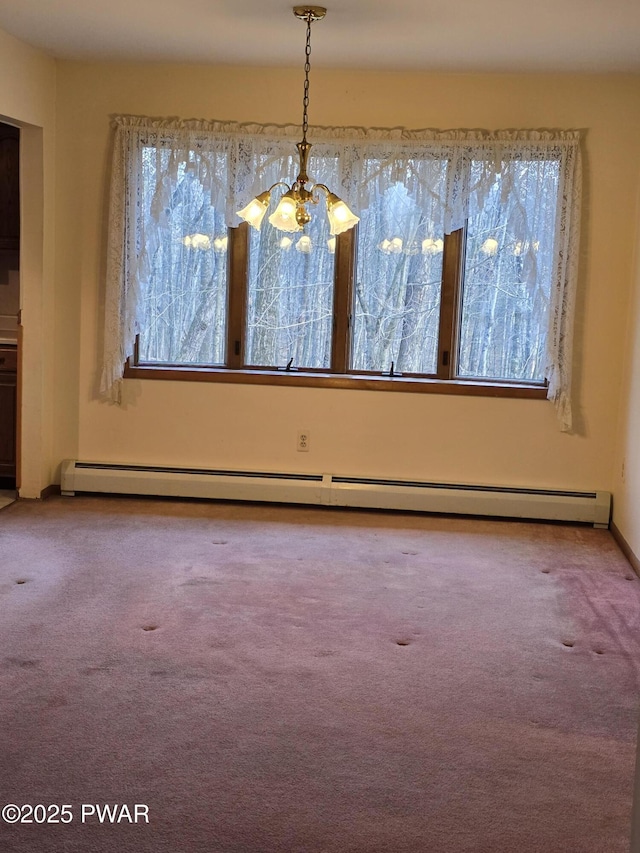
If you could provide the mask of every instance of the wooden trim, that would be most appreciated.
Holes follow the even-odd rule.
[[[354,228],[336,237],[336,246],[334,280],[334,296],[332,348],[331,364],[335,372],[339,374],[345,374],[349,368],[351,344],[353,305],[353,294],[352,283],[354,279],[356,238]]]
[[[228,265],[227,340],[226,355],[228,367],[233,370],[239,369],[244,365],[245,353],[245,331],[247,296],[247,283],[249,252],[249,223],[242,223],[239,227],[228,229],[229,242]]]
[[[17,318],[17,371],[16,404],[16,451],[15,489],[18,493],[21,485],[22,469],[22,411],[23,391],[22,387],[23,377],[23,335],[24,329],[22,323],[22,311],[20,308]]]
[[[463,268],[464,238],[464,229],[460,229],[449,235],[445,235],[444,242],[439,332],[437,376],[439,380],[449,380],[454,376],[457,368],[457,327],[459,310],[461,277]]]
[[[61,489],[60,485],[56,484],[51,484],[41,491],[40,495],[40,499],[45,500],[50,497],[61,494]]]
[[[124,378],[172,381],[186,381],[327,388],[357,390],[426,393],[527,399],[546,399],[547,392],[545,387],[456,380],[445,381],[404,376],[390,377],[386,375],[346,375],[317,372],[260,370],[256,369],[229,370],[225,368],[213,368],[132,366],[125,366]]]
[[[614,522],[611,522],[610,527],[611,532],[620,549],[637,575],[640,577],[640,558],[635,554],[617,526]]]

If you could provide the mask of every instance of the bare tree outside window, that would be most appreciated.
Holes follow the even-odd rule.
[[[552,272],[559,172],[559,163],[554,160],[536,160],[511,164],[508,183],[499,174],[479,210],[477,203],[472,207],[468,221],[459,343],[458,376],[542,383],[545,375],[545,351]],[[473,167],[478,171],[482,164],[476,163]]]
[[[330,237],[324,202],[322,196],[317,207],[312,208],[313,218],[303,232],[284,233],[265,222],[260,232],[253,230],[250,236],[248,290],[247,296],[246,361],[249,365],[281,367],[290,363],[297,368],[329,369],[331,365],[335,239]],[[272,213],[282,195],[274,192],[268,215]]]
[[[167,204],[157,211],[157,174],[166,170],[171,151],[160,148],[144,148],[143,153],[142,190],[142,205],[148,231],[156,232],[156,239],[149,242],[148,277],[144,283],[141,309],[143,332],[140,337],[140,360],[149,363],[163,363],[179,365],[220,365],[225,363],[225,344],[227,289],[227,231],[223,216],[211,205],[211,198],[199,177],[199,154],[191,151],[189,160],[180,164],[176,186]]]
[[[394,370],[432,375],[436,372],[444,235],[430,211],[424,211],[412,200],[403,184],[395,183],[375,199],[375,203],[362,213],[358,236],[358,260],[355,287],[355,316],[352,352],[352,366],[354,370],[383,372],[389,370],[393,361]]]

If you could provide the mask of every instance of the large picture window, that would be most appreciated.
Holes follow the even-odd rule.
[[[579,138],[575,132],[419,133],[376,132],[352,139],[347,131],[327,133],[312,153],[308,171],[336,187],[361,218],[355,230],[331,238],[321,199],[303,233],[286,234],[265,223],[259,232],[240,222],[235,213],[258,187],[286,178],[295,167],[290,137],[273,129],[200,123],[153,122],[127,117],[118,120],[113,173],[103,388],[108,393],[119,385],[125,360],[130,358],[129,375],[150,377],[323,384],[397,390],[438,390],[525,395],[538,392],[555,400],[564,426],[570,425],[570,355],[580,197]]]

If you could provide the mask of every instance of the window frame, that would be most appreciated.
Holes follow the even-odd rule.
[[[126,361],[124,378],[139,379],[332,388],[355,390],[430,393],[533,399],[547,399],[547,382],[525,382],[496,379],[459,378],[456,374],[466,236],[464,227],[444,237],[443,264],[439,325],[437,374],[391,374],[387,372],[356,371],[349,368],[357,242],[357,227],[338,236],[336,243],[334,277],[333,325],[330,369],[271,367],[247,367],[244,363],[245,352],[249,255],[249,224],[228,228],[226,365],[183,365],[139,362],[139,335],[136,340],[133,358]]]

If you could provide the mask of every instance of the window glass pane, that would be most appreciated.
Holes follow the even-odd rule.
[[[428,374],[436,373],[443,250],[442,212],[435,201],[430,208],[420,207],[415,203],[402,183],[392,183],[384,192],[377,195],[373,204],[362,212],[358,230],[357,269],[354,298],[355,302],[351,363],[352,370],[384,372],[389,370],[393,361],[394,371]],[[432,166],[434,187],[444,177],[445,163],[435,160]]]
[[[156,175],[167,175],[170,150],[147,147],[143,151],[142,190],[142,215],[146,232],[148,270],[143,287],[139,358],[140,363],[166,363],[180,365],[219,365],[225,362],[227,295],[227,231],[223,216],[211,206],[211,193],[206,190],[200,178],[202,166],[199,153],[189,151],[189,159],[178,164],[177,176],[160,213],[156,212],[154,203],[157,193]]]
[[[321,193],[319,205],[307,205],[313,219],[301,232],[287,233],[278,230],[268,223],[268,218],[274,211],[283,192],[274,192],[260,232],[250,229],[246,356],[246,364],[255,366],[284,367],[292,360],[292,367],[329,369],[331,361],[331,340],[333,320],[333,291],[335,238],[330,238],[325,201]],[[324,173],[320,164],[316,170],[320,175]]]
[[[481,210],[472,202],[468,224],[459,349],[458,375],[468,377],[522,381],[543,381],[550,291],[552,278],[554,239],[559,173],[559,164],[556,160],[540,160],[531,161],[514,160],[503,164],[502,171],[488,191]],[[476,161],[471,179],[477,179],[483,164]]]

